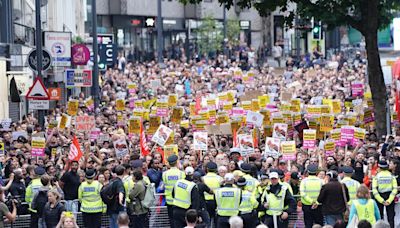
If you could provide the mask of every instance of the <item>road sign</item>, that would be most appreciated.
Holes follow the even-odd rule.
[[[29,109],[32,110],[48,110],[49,108],[49,100],[29,100]]]
[[[53,58],[53,65],[56,66],[71,66],[71,33],[69,32],[53,32],[45,31],[44,34],[44,43],[46,48],[50,51]]]
[[[69,87],[91,87],[92,85],[92,72],[91,70],[75,69],[67,69],[66,72],[66,86]]]
[[[44,85],[42,80],[40,77],[36,77],[35,81],[34,81],[33,85],[29,90],[26,96],[27,99],[38,100],[49,100],[50,98],[50,97],[47,90]]]
[[[27,58],[29,68],[33,70],[33,71],[37,71],[37,54],[36,49],[33,49],[28,55],[28,60]],[[46,50],[43,49],[42,52],[42,71],[46,71],[50,68],[51,64],[51,57],[50,53]]]
[[[99,63],[102,63],[108,65],[114,65],[115,61],[116,63],[117,57],[116,44],[103,44],[99,45],[99,53],[100,59]]]
[[[50,100],[61,100],[61,88],[48,88],[48,92],[50,96]]]

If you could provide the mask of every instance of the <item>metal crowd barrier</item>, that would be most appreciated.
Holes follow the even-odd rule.
[[[158,199],[164,194],[156,194],[157,205],[155,207],[151,207],[148,219],[148,227],[153,228],[153,227],[162,228],[170,228],[170,219],[168,216],[167,207],[161,205],[161,201]],[[301,207],[297,207],[297,212],[289,215],[289,228],[304,228],[303,215],[303,211],[302,213]],[[5,228],[25,228],[30,226],[30,215],[19,215],[16,220],[13,224],[5,223]],[[102,221],[102,227],[109,227],[109,216],[104,213],[101,219]],[[83,222],[82,216],[81,212],[76,214],[77,222],[78,226],[82,228],[84,227]],[[299,196],[295,196],[296,200]]]

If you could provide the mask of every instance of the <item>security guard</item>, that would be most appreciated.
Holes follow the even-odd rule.
[[[224,186],[216,190],[215,195],[216,202],[217,208],[217,228],[230,228],[229,221],[230,216],[237,216],[239,213],[239,207],[241,200],[241,190],[233,186],[234,182],[234,177],[232,173],[227,173],[224,177],[225,182]]]
[[[240,188],[241,188],[241,201],[239,207],[239,211],[241,219],[242,217],[244,227],[253,228],[258,224],[258,220],[257,215],[255,210],[258,206],[259,204],[255,197],[253,193],[247,190],[245,190],[247,182],[245,178],[241,177],[237,181],[236,185]]]
[[[282,185],[279,181],[279,176],[277,172],[270,172],[269,176],[271,184],[266,190],[264,194],[265,199],[263,207],[264,207],[266,211],[265,224],[269,227],[284,228],[288,228],[289,218],[289,214],[296,212],[296,202],[292,195],[288,190],[286,186]]]
[[[257,186],[259,185],[259,181],[255,178],[250,175],[251,171],[251,165],[248,163],[242,163],[240,166],[241,171],[245,173],[245,174],[243,177],[246,179],[247,183],[246,187],[245,189],[251,192],[255,195],[256,195]]]
[[[394,218],[395,214],[394,209],[395,204],[394,203],[394,199],[397,193],[397,180],[388,169],[389,167],[387,161],[381,160],[378,164],[379,169],[377,175],[373,179],[372,184],[372,188],[373,196],[377,202],[380,212],[382,219],[384,215],[383,212],[385,206],[386,208],[387,216],[390,226],[394,228]]]
[[[88,227],[99,228],[101,227],[101,218],[103,207],[103,203],[100,195],[102,184],[93,178],[96,176],[96,171],[93,169],[87,169],[85,175],[86,180],[79,186],[78,193],[78,198],[81,204],[80,210],[81,210],[83,218],[84,227]]]
[[[223,178],[216,174],[217,170],[217,164],[213,162],[209,162],[207,165],[207,174],[203,177],[203,181],[214,193],[216,189],[220,188]],[[206,202],[207,210],[210,216],[211,222],[212,224],[216,224],[215,221],[215,214],[216,204],[214,198],[214,194],[209,194],[205,192],[204,193],[204,198]]]
[[[172,191],[173,203],[174,207],[173,208],[173,216],[174,224],[175,228],[181,228],[186,226],[185,216],[187,209],[194,209],[197,211],[199,208],[200,203],[198,187],[193,181],[193,177],[194,171],[193,167],[189,166],[185,169],[186,179],[181,179],[176,182]]]
[[[45,174],[45,169],[39,166],[34,169],[34,173],[33,178],[31,182],[26,189],[25,197],[25,201],[29,204],[29,210],[31,214],[30,227],[33,228],[37,228],[38,226],[38,220],[39,218],[37,214],[37,211],[32,209],[31,206],[32,201],[34,196],[38,193],[39,189],[43,186],[40,180],[41,176]]]
[[[323,184],[323,181],[316,176],[319,167],[315,164],[310,164],[307,169],[308,177],[302,180],[300,184],[300,193],[302,205],[302,209],[304,214],[304,218],[305,228],[311,228],[315,224],[323,225],[323,218],[321,209],[318,205],[317,199]]]
[[[260,176],[261,181],[258,187],[257,188],[257,201],[261,203],[259,204],[263,206],[265,198],[262,197],[265,190],[268,187],[269,183],[268,175],[266,172],[262,172]],[[264,221],[265,219],[265,210],[259,209],[258,212],[258,218],[260,221]]]
[[[173,218],[173,204],[172,191],[174,187],[176,182],[181,179],[185,179],[185,173],[177,168],[178,155],[172,155],[170,156],[169,156],[167,160],[169,164],[170,168],[170,169],[164,172],[162,176],[162,179],[164,183],[165,187],[165,194],[168,213],[169,218]],[[170,221],[172,227],[174,227],[173,220]]]
[[[348,203],[349,207],[352,203],[352,201],[356,199],[357,189],[359,188],[360,184],[359,182],[351,178],[352,174],[353,174],[354,170],[352,167],[346,166],[342,168],[343,174],[344,172],[344,177],[341,182],[346,185],[346,186],[348,190],[350,199]]]

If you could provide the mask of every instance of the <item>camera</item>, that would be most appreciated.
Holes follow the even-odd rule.
[[[5,203],[9,210],[12,211],[13,209],[12,201],[13,202],[14,200],[15,205],[17,208],[21,206],[22,200],[21,201],[21,196],[14,196],[10,194],[6,197]]]

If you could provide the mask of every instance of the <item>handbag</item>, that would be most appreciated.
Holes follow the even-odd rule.
[[[349,219],[350,209],[347,203],[348,202],[345,191],[344,186],[344,184],[341,184],[342,192],[345,205],[346,210],[345,211],[343,217],[345,222],[348,222]]]

